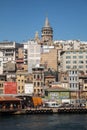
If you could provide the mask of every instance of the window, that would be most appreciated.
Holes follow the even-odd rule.
[[[36,77],[36,75],[34,75],[34,80]]]
[[[83,64],[84,62],[83,61],[79,61],[79,63]]]
[[[75,69],[78,67],[75,65],[72,67]]]
[[[37,79],[41,78],[40,77],[40,75],[37,75]]]
[[[87,86],[85,86],[85,89],[87,89]]]
[[[77,74],[77,71],[75,71],[75,74]]]
[[[66,54],[70,54],[72,52],[68,51],[67,50]]]
[[[24,80],[21,80],[22,83]]]
[[[34,87],[36,87],[36,82],[34,82]]]
[[[70,69],[71,66],[66,66],[67,69]]]
[[[80,50],[79,54],[83,54],[82,50],[81,52]]]
[[[66,61],[66,64],[69,64],[70,62],[71,61]]]
[[[73,52],[73,54],[76,54],[76,52]]]
[[[37,86],[40,86],[40,82],[37,82]]]
[[[66,59],[70,59],[72,57],[70,56],[66,56]]]
[[[20,90],[20,86],[18,86],[18,90]]]
[[[1,60],[0,62],[0,67],[1,65]]]
[[[74,71],[72,71],[72,74],[74,74]]]
[[[74,64],[78,63],[76,62],[78,61],[73,61]]]
[[[43,82],[41,82],[41,86],[43,86]]]
[[[79,59],[82,59],[83,57],[84,56],[79,56]]]
[[[83,66],[79,66],[79,68],[83,68]]]
[[[77,57],[78,56],[73,56],[73,59],[76,59]]]

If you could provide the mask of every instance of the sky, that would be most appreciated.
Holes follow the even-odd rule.
[[[87,0],[0,0],[0,42],[7,40],[9,41],[13,41],[21,43],[25,41],[33,39],[35,37],[35,33],[38,31],[39,36],[41,39],[41,31],[42,27],[44,27],[46,17],[48,17],[48,18],[50,25],[53,29],[53,40],[76,40],[87,41]]]

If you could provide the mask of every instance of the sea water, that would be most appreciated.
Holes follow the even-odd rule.
[[[35,115],[18,115],[0,116],[0,130],[87,130],[87,114],[52,114],[44,115],[39,114]]]

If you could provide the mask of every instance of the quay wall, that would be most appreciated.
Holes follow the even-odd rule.
[[[73,113],[77,114],[75,113],[79,114],[83,113],[87,113],[87,108],[72,108],[74,109],[70,108],[37,108],[39,109],[35,108],[29,108],[31,109],[26,109],[19,111],[18,111],[13,114],[62,114],[63,113],[68,114],[66,113],[71,114],[75,114]]]

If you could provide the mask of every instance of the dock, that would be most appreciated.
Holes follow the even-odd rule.
[[[26,115],[31,114],[64,114],[62,113],[67,114],[75,114],[73,113],[78,114],[84,113],[85,115],[87,112],[87,108],[27,108],[29,109],[24,109],[20,111],[15,112],[14,114],[28,114]]]

